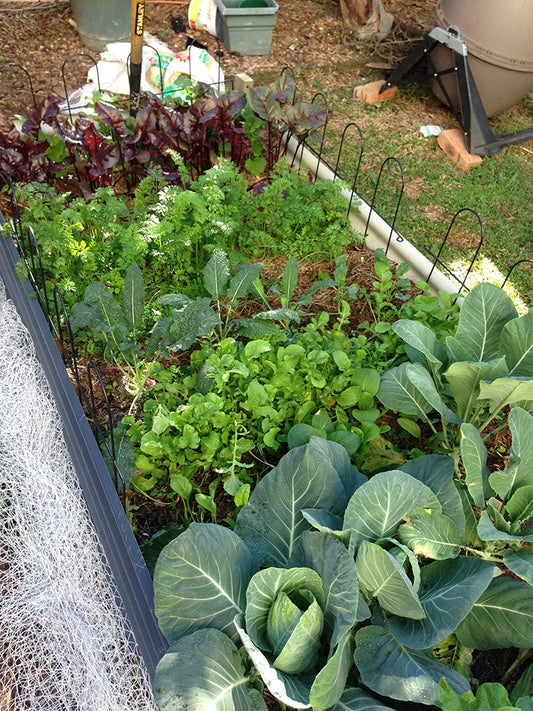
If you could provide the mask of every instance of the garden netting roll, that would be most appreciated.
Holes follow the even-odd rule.
[[[61,421],[47,381],[35,353],[31,339],[12,302],[6,299],[4,284],[0,281],[0,710],[5,711],[33,710],[142,711],[156,709],[147,670],[139,654],[130,624],[123,612],[111,572],[88,512],[63,435]]]

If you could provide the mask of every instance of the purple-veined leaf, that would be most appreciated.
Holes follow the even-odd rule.
[[[290,130],[296,135],[309,134],[316,131],[324,126],[327,119],[327,109],[308,102],[299,102],[289,108],[287,112],[286,117]]]
[[[258,87],[250,89],[248,96],[248,102],[253,111],[261,118],[270,122],[282,119],[282,111],[280,103],[274,99],[268,87]]]
[[[95,110],[100,121],[105,125],[111,127],[116,136],[125,136],[127,132],[126,123],[118,109],[113,105],[100,101],[95,103]]]

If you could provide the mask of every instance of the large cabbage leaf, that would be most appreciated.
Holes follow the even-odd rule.
[[[504,575],[494,579],[485,591],[474,604],[470,612],[457,628],[456,635],[463,646],[482,650],[511,647],[528,648],[533,646],[533,587],[527,583]]]
[[[383,609],[393,613],[416,619],[425,618],[425,613],[420,603],[417,593],[403,568],[396,560],[393,555],[378,545],[367,541],[363,541],[358,551],[356,565],[361,586],[372,596],[376,598]]]
[[[521,406],[528,410],[533,409],[533,378],[529,377],[515,378],[503,377],[489,382],[481,382],[477,401],[488,405],[490,412],[495,414],[501,410],[506,406]]]
[[[302,680],[297,676],[286,675],[274,668],[265,654],[252,640],[245,629],[243,616],[238,616],[235,620],[235,625],[244,648],[252,661],[262,680],[274,697],[283,703],[295,709],[303,709],[310,708],[309,695],[311,679]]]
[[[445,347],[437,339],[433,331],[426,326],[416,321],[405,319],[400,319],[393,324],[392,329],[408,345],[423,355],[433,375],[438,378],[439,371],[447,359],[447,352]]]
[[[454,481],[455,466],[452,457],[446,455],[430,454],[418,457],[399,466],[398,469],[407,473],[430,488],[436,495],[442,507],[442,513],[450,517],[455,523],[459,535],[463,535],[465,528],[465,520],[460,497]]]
[[[181,638],[170,647],[157,666],[154,682],[155,699],[160,711],[189,711],[193,708],[197,711],[268,711],[261,692],[250,684],[250,679],[246,676],[241,655],[231,640],[223,633],[215,629],[203,629]]]
[[[352,530],[352,542],[356,544],[363,540],[375,541],[393,535],[404,517],[415,507],[421,507],[441,511],[442,507],[435,493],[427,486],[405,472],[396,470],[375,474],[370,480],[359,487],[350,499],[345,511],[343,528]]]
[[[389,620],[389,628],[397,641],[406,646],[417,649],[427,649],[434,646],[451,633],[470,611],[476,599],[485,591],[492,579],[494,568],[493,564],[474,557],[459,556],[453,560],[437,561],[423,567],[421,571],[420,603],[425,613],[424,619],[409,619],[405,616],[391,616]]]
[[[398,537],[401,542],[407,545],[415,554],[435,560],[442,560],[456,557],[460,551],[459,545],[461,541],[454,521],[446,515],[436,511],[429,511],[417,507],[410,512],[405,524],[400,525],[398,529]]]
[[[455,401],[458,416],[465,421],[469,419],[473,409],[477,408],[476,400],[479,394],[481,380],[492,380],[506,376],[509,373],[504,356],[485,363],[460,361],[453,362],[444,375],[449,384],[450,389]]]
[[[417,363],[403,363],[382,373],[380,388],[377,396],[381,403],[392,410],[419,417],[428,420],[427,416],[430,412],[437,411],[450,422],[457,423],[461,421],[446,405],[438,392],[430,374],[424,365]]]
[[[373,697],[367,692],[359,688],[347,686],[341,697],[335,706],[330,711],[392,711],[391,707],[387,706]]]
[[[316,676],[311,688],[309,698],[314,711],[325,711],[331,708],[341,697],[345,687],[349,671],[353,664],[354,641],[352,632],[348,631],[339,642],[334,653]]]
[[[354,660],[363,682],[369,689],[383,696],[404,701],[413,701],[419,703],[438,706],[438,691],[440,678],[445,677],[455,691],[461,695],[471,690],[467,679],[457,672],[442,664],[433,657],[430,651],[411,649],[402,645],[383,627],[376,625],[361,628],[356,634],[356,648],[354,654]]]
[[[503,328],[500,346],[500,353],[504,355],[509,369],[509,375],[516,376],[530,376],[533,371],[533,309],[529,309],[525,315],[510,321]]]
[[[154,599],[155,611],[162,631],[170,644],[182,636],[201,628],[213,627],[221,630],[231,637],[236,637],[233,621],[236,614],[244,612],[246,600],[246,589],[251,577],[252,569],[250,553],[240,538],[229,529],[215,524],[204,524],[192,523],[190,527],[167,545],[160,554],[154,573]]]
[[[484,508],[485,501],[492,494],[489,484],[489,471],[487,465],[487,451],[479,431],[474,425],[465,422],[461,427],[460,451],[465,472],[465,480],[468,492],[474,504],[480,508]]]
[[[342,446],[314,436],[309,444],[290,450],[280,461],[257,485],[248,502],[238,514],[235,531],[245,542],[258,566],[285,566],[304,530],[311,530],[311,525],[302,514],[302,509],[313,508],[325,509],[335,514],[342,514],[347,501],[346,490],[334,465],[338,458],[344,458],[348,456]]]
[[[456,360],[462,360],[478,362],[491,360],[499,355],[502,333],[507,322],[517,318],[518,314],[511,299],[501,288],[489,283],[482,283],[475,286],[467,295],[462,303],[456,336],[447,338],[447,346],[454,354]]]
[[[533,485],[533,415],[518,407],[512,409],[508,418],[508,423],[512,436],[512,445],[510,451],[510,455],[505,472],[494,472],[489,478],[490,485],[503,500],[509,499],[514,492],[521,487]],[[533,381],[530,382],[533,388]]]

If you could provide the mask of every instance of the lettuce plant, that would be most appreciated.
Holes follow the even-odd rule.
[[[154,581],[156,615],[171,646],[157,669],[155,684],[158,703],[162,711],[190,708],[228,709],[266,708],[257,694],[259,677],[278,700],[292,708],[354,710],[368,704],[386,707],[386,701],[438,705],[441,678],[460,696],[471,690],[466,677],[440,661],[434,651],[454,634],[455,643],[485,648],[533,645],[533,608],[530,583],[501,574],[494,562],[475,554],[468,537],[469,524],[454,479],[453,459],[443,455],[428,455],[366,480],[351,464],[345,450],[337,444],[313,436],[308,444],[291,451],[262,479],[239,514],[234,531],[211,524],[195,524],[164,548],[156,566]]]
[[[250,463],[243,454],[255,448],[263,459],[279,451],[286,440],[291,448],[307,442],[312,434],[319,434],[343,445],[350,454],[362,459],[372,440],[381,433],[375,421],[380,411],[373,405],[379,382],[379,372],[360,366],[365,353],[356,339],[347,339],[339,328],[326,329],[328,314],[320,314],[288,340],[284,331],[262,338],[255,338],[246,343],[234,338],[221,339],[215,346],[206,339],[192,355],[188,369],[157,369],[152,373],[156,383],[147,394],[142,419],[128,418],[129,433],[139,452],[137,467],[142,473],[145,485],[148,480],[162,488],[167,481],[173,491],[183,492],[175,488],[186,477],[190,480],[206,471],[216,471],[221,476],[225,492],[233,496],[244,483],[250,486]]]

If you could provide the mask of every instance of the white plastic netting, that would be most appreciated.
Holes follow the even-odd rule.
[[[156,709],[147,672],[139,656],[130,627],[118,603],[96,532],[89,517],[62,433],[60,420],[43,371],[35,355],[31,339],[12,303],[6,299],[4,286],[0,279],[0,711],[32,710],[129,711]]]

